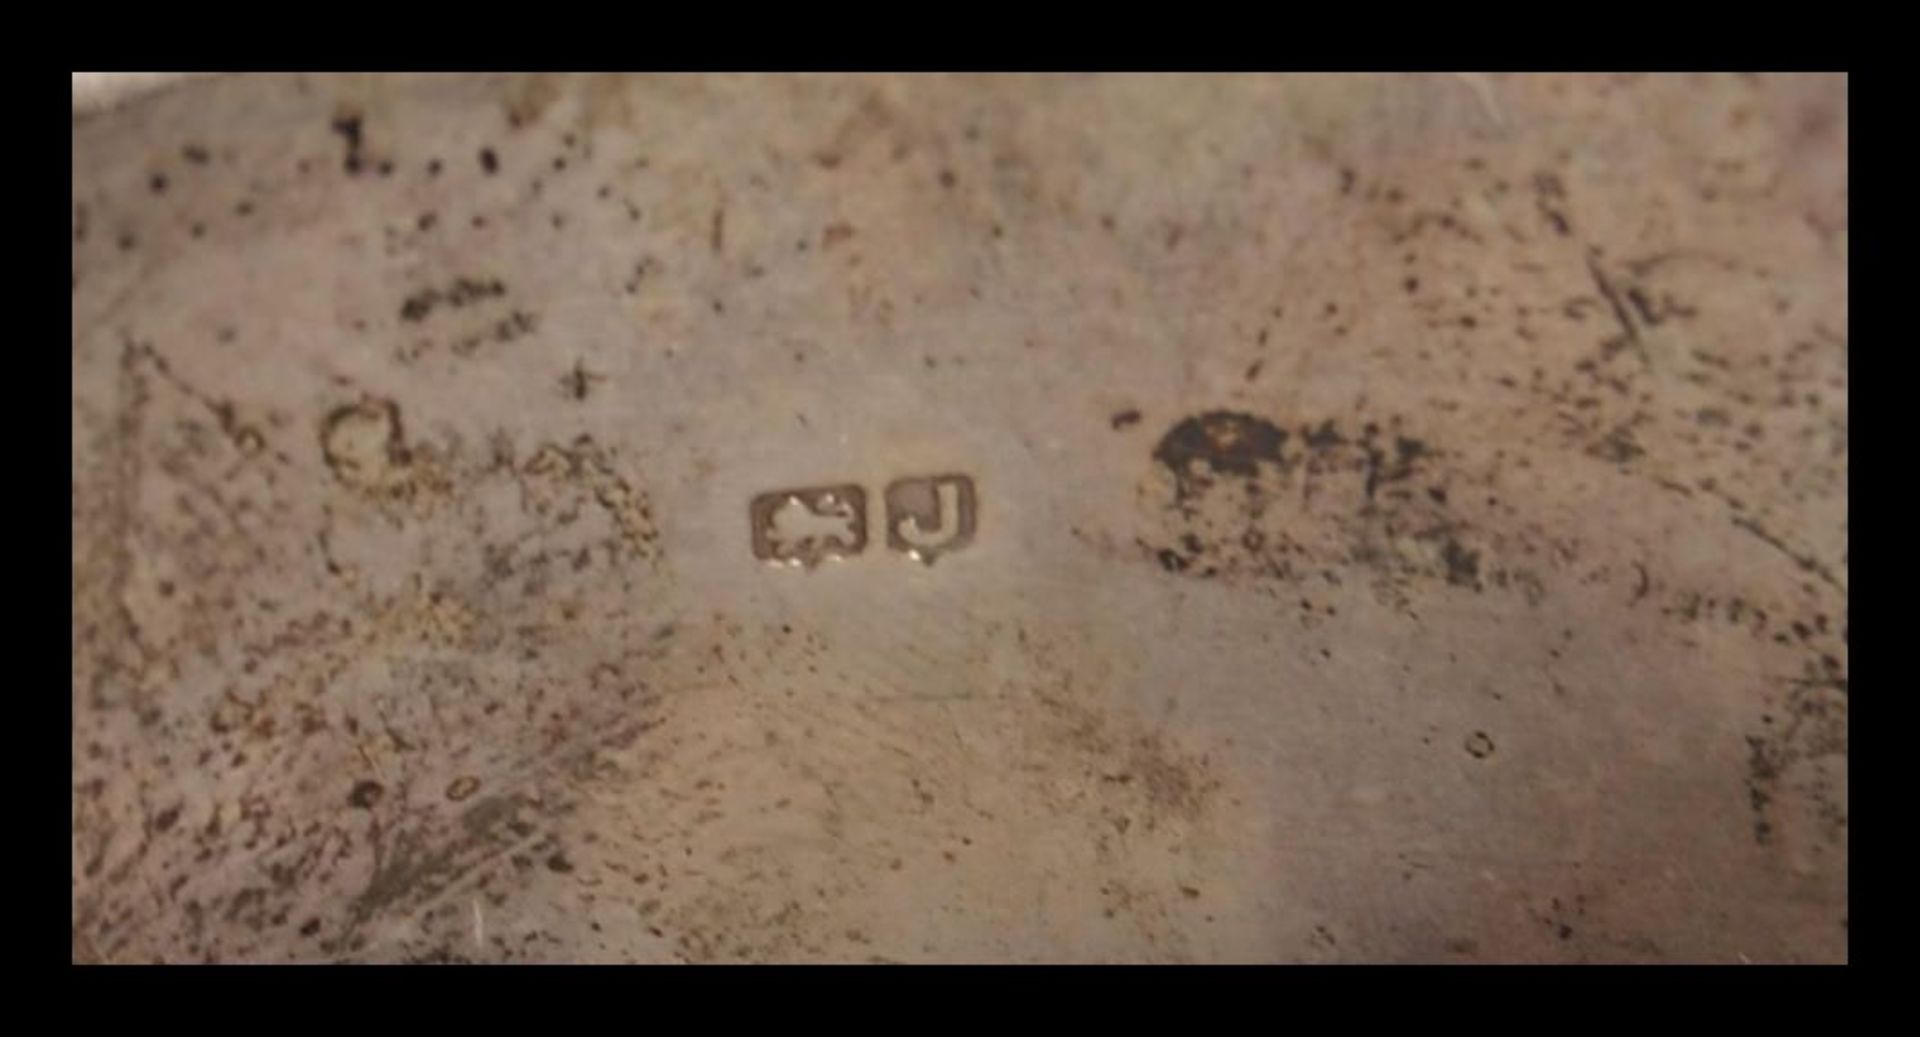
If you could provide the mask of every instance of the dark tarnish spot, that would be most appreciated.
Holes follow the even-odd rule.
[[[474,964],[473,959],[455,952],[445,946],[405,959],[405,963],[411,965],[467,965]]]
[[[1610,431],[1605,437],[1594,444],[1587,451],[1589,455],[1620,464],[1630,463],[1645,454],[1645,450],[1639,446],[1629,425],[1621,425]]]
[[[1336,429],[1332,419],[1326,419],[1319,427],[1305,430],[1303,434],[1306,444],[1314,450],[1327,450],[1344,444],[1345,440]]]
[[[1283,465],[1282,450],[1288,433],[1271,423],[1248,414],[1224,411],[1213,411],[1183,420],[1163,436],[1153,452],[1153,458],[1168,468],[1178,481],[1181,498],[1188,497],[1195,488],[1196,462],[1200,462],[1215,472],[1250,477],[1257,476],[1260,460]]]
[[[363,126],[361,117],[358,113],[344,112],[334,119],[331,125],[332,130],[344,139],[346,150],[343,163],[344,170],[351,175],[356,175],[361,171],[363,164],[362,148]]]
[[[1366,448],[1368,462],[1366,492],[1368,499],[1373,499],[1380,485],[1406,479],[1412,474],[1414,463],[1430,452],[1423,441],[1397,436],[1391,465],[1383,451],[1369,443]]]
[[[1161,439],[1152,457],[1172,471],[1176,485],[1170,494],[1155,465],[1153,493],[1170,495],[1152,530],[1134,538],[1143,558],[1170,574],[1197,579],[1256,579],[1292,583],[1321,578],[1338,585],[1340,571],[1357,568],[1386,599],[1408,609],[1406,592],[1416,580],[1441,581],[1476,593],[1517,582],[1532,604],[1543,591],[1529,571],[1507,569],[1488,560],[1501,552],[1498,540],[1482,541],[1472,523],[1453,512],[1455,472],[1434,471],[1447,452],[1400,431],[1400,418],[1346,429],[1334,419],[1303,420],[1285,432],[1264,420],[1233,412],[1210,412],[1181,421]]]
[[[1448,582],[1457,585],[1477,588],[1479,584],[1479,553],[1466,550],[1456,539],[1449,537],[1443,548],[1442,558],[1446,567]]]
[[[354,786],[349,796],[349,803],[356,808],[369,809],[379,802],[383,795],[385,789],[378,782],[370,781],[361,781]]]
[[[422,322],[437,306],[444,305],[457,309],[486,299],[502,297],[506,291],[505,285],[498,279],[481,280],[463,277],[458,279],[446,290],[427,288],[404,299],[400,312],[401,320],[411,323]]]

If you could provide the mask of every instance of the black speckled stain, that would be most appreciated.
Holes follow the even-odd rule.
[[[1370,501],[1374,498],[1380,485],[1403,480],[1411,475],[1415,463],[1429,452],[1426,444],[1422,441],[1405,437],[1396,437],[1394,454],[1390,462],[1385,452],[1370,443],[1375,430],[1369,425],[1366,448],[1367,464],[1366,496]]]
[[[1282,452],[1288,433],[1270,422],[1248,414],[1226,411],[1212,411],[1184,419],[1163,436],[1153,452],[1153,458],[1171,471],[1177,480],[1179,495],[1183,500],[1204,485],[1196,478],[1194,462],[1202,462],[1214,472],[1249,477],[1257,476],[1259,461],[1284,464]]]
[[[1479,553],[1467,550],[1458,540],[1449,536],[1443,548],[1442,558],[1446,568],[1447,582],[1460,586],[1479,588]]]
[[[361,116],[356,112],[344,111],[337,115],[331,124],[331,130],[343,139],[345,146],[345,153],[343,159],[343,169],[350,175],[358,175],[364,164],[362,151],[363,135],[363,125]]]
[[[399,314],[403,321],[414,323],[422,322],[439,305],[444,304],[456,309],[477,301],[504,296],[506,290],[505,285],[498,279],[483,280],[461,277],[444,291],[434,288],[425,289],[410,296],[404,301]]]

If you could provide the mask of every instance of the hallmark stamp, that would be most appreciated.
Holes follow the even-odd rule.
[[[864,550],[867,542],[866,494],[862,487],[852,484],[838,485],[764,493],[753,498],[750,508],[752,551],[757,558],[778,564],[812,568],[826,559],[852,557]]]
[[[812,569],[827,558],[846,559],[864,552],[868,541],[866,490],[855,483],[762,493],[750,503],[751,546],[755,557],[771,563]],[[884,516],[887,544],[891,550],[930,566],[943,555],[966,548],[974,540],[977,520],[976,490],[972,478],[959,474],[894,479],[884,491]]]
[[[888,547],[931,566],[941,555],[962,549],[973,541],[976,523],[976,502],[973,481],[965,475],[950,474],[938,476],[897,479],[886,488],[884,496]]]

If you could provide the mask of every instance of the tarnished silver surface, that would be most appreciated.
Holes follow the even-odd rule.
[[[598,77],[206,78],[74,120],[72,935],[84,961],[1834,961],[1846,958],[1847,82],[1839,77]]]

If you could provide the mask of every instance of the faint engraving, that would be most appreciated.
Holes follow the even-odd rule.
[[[884,491],[888,547],[930,565],[942,555],[962,549],[973,541],[976,522],[975,490],[972,480],[963,474],[898,479]]]
[[[752,547],[756,557],[773,563],[811,568],[828,558],[848,558],[863,551],[867,542],[866,493],[859,485],[840,485],[773,492],[755,496],[750,507]]]

